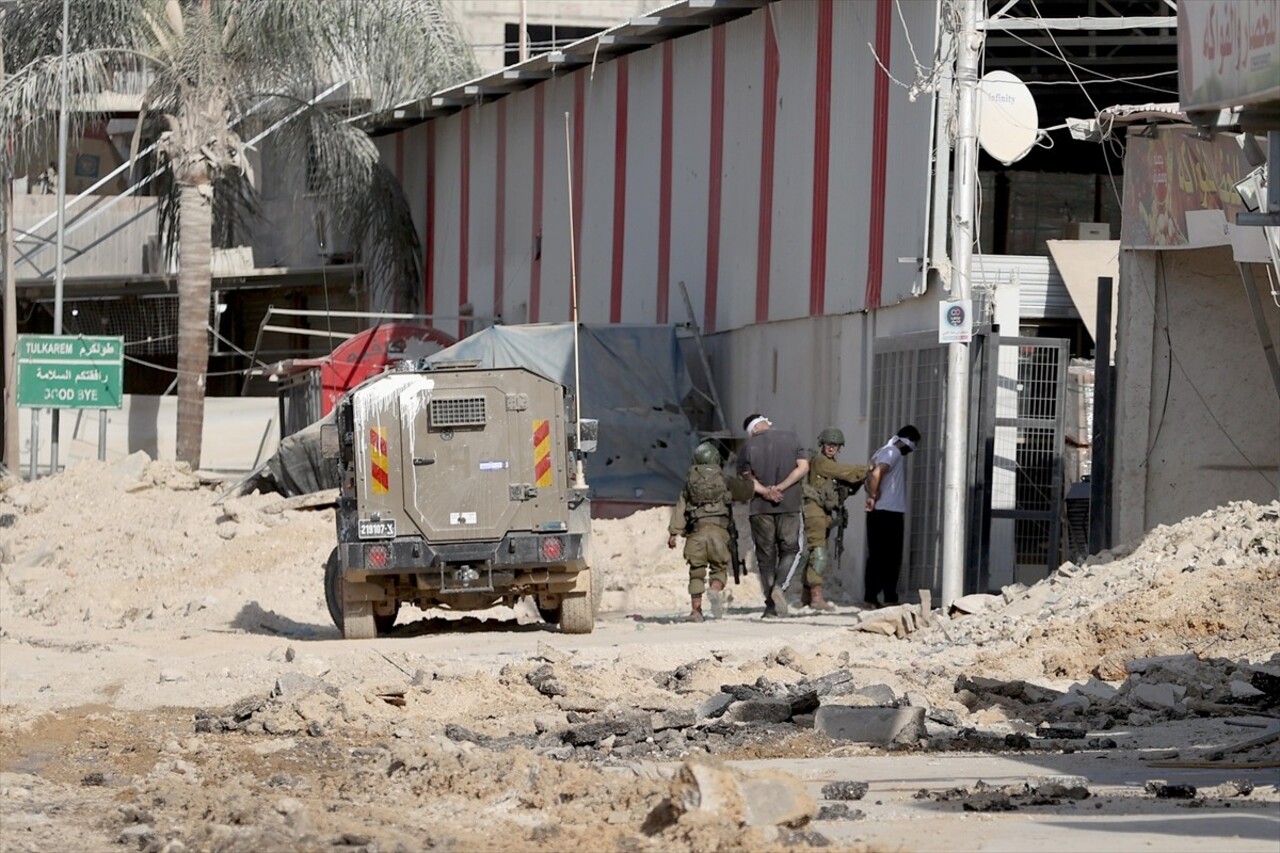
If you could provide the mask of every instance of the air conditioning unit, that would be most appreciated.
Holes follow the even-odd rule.
[[[1064,240],[1111,240],[1110,224],[1106,223],[1092,222],[1068,222],[1064,228]]]

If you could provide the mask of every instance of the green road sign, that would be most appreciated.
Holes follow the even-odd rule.
[[[17,401],[19,406],[33,408],[86,409],[122,409],[123,385],[123,337],[56,336],[48,335],[20,335],[18,339],[17,366]]]

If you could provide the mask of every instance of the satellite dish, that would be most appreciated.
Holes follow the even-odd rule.
[[[978,82],[978,140],[983,149],[992,157],[1005,165],[1010,165],[1025,156],[1034,145],[1039,135],[1037,106],[1029,89],[1018,77],[1006,71],[991,71]]]

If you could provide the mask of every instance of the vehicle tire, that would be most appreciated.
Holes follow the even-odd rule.
[[[333,623],[341,632],[343,628],[342,605],[342,593],[341,589],[342,579],[342,570],[337,548],[331,552],[325,566],[325,574],[324,587],[326,604]]]
[[[587,589],[583,592],[566,594],[562,600],[559,617],[560,632],[567,634],[587,634],[592,632],[594,627],[594,601],[592,591],[592,581],[590,569],[582,571],[586,576]]]
[[[353,601],[347,598],[344,591],[344,597],[342,611],[342,629],[344,637],[350,640],[373,639],[377,636],[378,630],[377,619],[375,615],[373,602],[367,601]]]
[[[540,605],[536,605],[538,613],[546,624],[551,625],[555,625],[559,623],[562,611],[562,606],[558,604],[553,607],[545,607]]]

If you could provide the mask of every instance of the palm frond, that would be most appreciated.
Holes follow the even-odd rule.
[[[75,53],[125,46],[136,48],[149,43],[145,33],[147,14],[161,13],[165,0],[82,0],[71,3],[68,21],[68,52]],[[20,0],[5,8],[5,65],[11,72],[43,57],[61,55],[62,0]]]
[[[6,171],[14,173],[32,158],[42,156],[55,137],[60,106],[62,62],[58,56],[40,58],[11,73],[0,87],[0,130],[4,144],[0,148],[0,159]],[[67,62],[69,127],[72,138],[78,135],[85,124],[97,120],[98,96],[110,88],[111,73],[106,55],[97,51],[68,55]]]
[[[381,161],[378,149],[367,135],[324,109],[312,108],[284,128],[275,143],[309,157],[309,192],[333,229],[350,236],[359,249],[373,304],[414,304],[421,276],[420,243],[408,204],[394,175]]]
[[[475,75],[477,67],[472,50],[458,27],[439,0],[274,0],[268,3],[250,3],[240,6],[234,36],[226,48],[241,66],[256,69],[256,90],[265,92],[287,80],[293,93],[300,96],[319,91],[333,81],[352,80],[347,96],[361,100],[361,109],[379,110],[425,96],[446,85]]]

